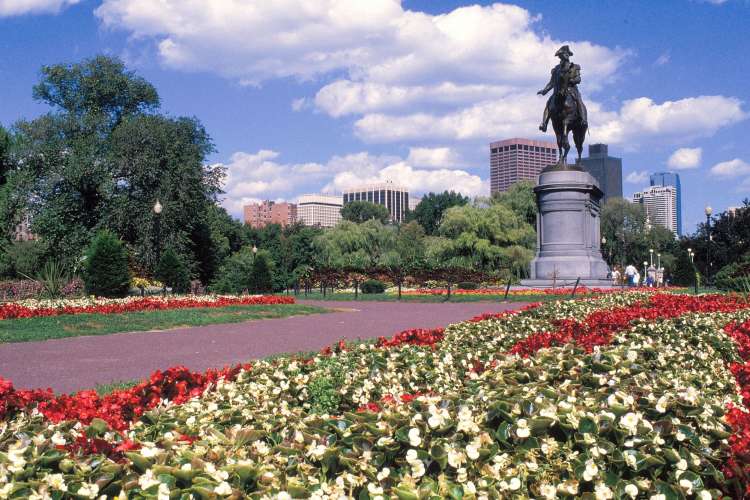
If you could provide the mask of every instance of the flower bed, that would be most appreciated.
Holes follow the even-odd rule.
[[[442,329],[406,331],[373,344],[339,344],[314,357],[255,362],[251,370],[240,368],[206,377],[179,371],[136,388],[121,422],[106,419],[100,408],[77,415],[68,404],[61,417],[48,412],[41,397],[13,405],[0,426],[0,496],[62,495],[62,491],[85,498],[109,496],[168,498],[250,496],[254,498],[495,498],[499,497],[696,498],[742,497],[747,487],[750,437],[750,365],[750,304],[740,297],[633,293],[543,304],[517,313],[483,316]],[[9,402],[17,391],[0,383],[0,401]],[[116,405],[122,400],[117,394],[106,402]]]
[[[112,314],[145,311],[177,309],[225,307],[236,305],[254,305],[295,304],[295,298],[286,296],[225,296],[206,295],[202,296],[154,297],[129,297],[121,299],[85,298],[77,299],[43,300],[27,300],[0,304],[0,320],[89,313],[90,314]]]
[[[508,293],[509,296],[569,296],[573,293],[573,287],[559,287],[554,289],[548,288],[539,288],[511,289]],[[451,290],[451,295],[505,295],[505,288],[481,288],[472,290],[456,289]],[[620,293],[624,290],[620,288],[601,288],[580,286],[576,288],[576,295],[600,295],[610,293]],[[406,290],[402,291],[402,295],[447,295],[447,288],[420,288],[422,289]],[[634,290],[643,291],[651,291],[652,293],[669,291],[676,292],[684,290],[683,288],[669,287],[670,288],[652,289],[647,288],[631,289],[625,289],[625,291],[630,291]]]

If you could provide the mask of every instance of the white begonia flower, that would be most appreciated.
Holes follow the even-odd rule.
[[[139,485],[142,490],[145,490],[149,488],[154,485],[159,484],[159,480],[155,478],[152,470],[148,469],[146,472],[139,477],[138,482]]]
[[[678,430],[678,431],[675,436],[675,439],[680,442],[685,440],[687,436],[681,431]]]
[[[290,494],[285,491],[280,491],[276,496],[277,500],[292,500],[293,498]]]
[[[634,350],[629,350],[627,353],[627,360],[631,362],[633,362],[637,360],[638,356],[638,352]]]
[[[613,498],[613,492],[604,482],[598,482],[595,487],[595,496],[597,500],[608,500]]]
[[[444,420],[440,415],[434,414],[428,418],[428,424],[432,429],[440,427],[444,422]]]
[[[422,441],[421,437],[420,436],[420,430],[417,428],[411,428],[408,433],[409,441],[410,445],[414,447],[417,447],[421,445]]]
[[[67,491],[67,486],[64,479],[63,475],[58,473],[59,474],[50,474],[45,477],[44,481],[50,488],[64,492]]]
[[[458,451],[453,449],[450,449],[447,454],[448,462],[451,467],[458,469],[465,461],[465,457],[464,453]]]
[[[620,423],[631,435],[635,435],[637,433],[637,429],[638,423],[640,419],[638,414],[630,412],[620,417]]]
[[[583,474],[584,481],[590,481],[598,475],[599,470],[597,464],[592,460],[588,460]]]
[[[685,471],[688,467],[687,461],[685,459],[681,459],[677,462],[676,467],[679,470]]]
[[[77,495],[89,498],[96,498],[99,491],[99,487],[95,484],[83,483],[82,484],[76,493]]]
[[[466,448],[466,454],[468,458],[472,460],[476,460],[480,455],[479,451],[479,447],[473,444],[469,444]]]
[[[368,483],[367,489],[369,494],[372,495],[382,495],[384,491],[382,487],[382,486],[379,485],[374,483]]]
[[[67,442],[64,436],[59,432],[55,432],[51,437],[51,441],[54,445],[59,446],[64,446]]]
[[[156,457],[158,455],[162,452],[154,443],[144,442],[140,450],[140,453],[143,457],[150,458]]]
[[[224,496],[232,494],[232,489],[230,485],[226,482],[222,481],[219,485],[214,488],[214,492],[218,495],[224,495]]]
[[[464,491],[465,491],[473,495],[475,495],[477,490],[475,485],[472,481],[468,481],[464,486]]]
[[[530,436],[530,430],[527,423],[526,419],[519,419],[517,423],[516,435],[520,438],[526,438]]]
[[[655,406],[655,409],[660,413],[665,413],[667,410],[667,404],[669,400],[668,396],[663,396],[658,399],[658,400]]]
[[[638,488],[635,484],[629,483],[624,488],[625,493],[630,497],[632,498],[636,498],[639,492]]]
[[[712,500],[712,496],[710,492],[706,490],[701,490],[701,491],[698,496],[699,496],[700,500]]]
[[[637,460],[636,456],[634,452],[628,452],[624,454],[626,465],[634,469],[637,467]]]
[[[679,479],[679,484],[680,488],[684,491],[686,495],[692,495],[693,485],[694,484],[690,481],[685,479],[681,479],[680,481]]]
[[[519,478],[518,477],[514,477],[508,482],[508,486],[511,491],[515,491],[519,489],[521,486],[521,482]]]
[[[413,449],[409,449],[406,454],[405,458],[408,464],[409,463],[419,460],[418,459],[418,455],[417,451]]]
[[[541,496],[548,500],[552,500],[557,498],[557,488],[553,485],[546,483],[540,485],[539,489]]]
[[[170,490],[167,484],[161,483],[160,484],[157,493],[157,500],[169,500],[170,498]]]
[[[382,470],[378,472],[377,477],[378,480],[381,481],[390,476],[390,468],[386,467],[382,469]]]

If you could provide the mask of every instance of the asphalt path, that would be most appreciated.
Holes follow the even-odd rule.
[[[146,378],[155,370],[180,365],[199,371],[257,359],[277,354],[319,350],[342,339],[353,340],[390,336],[408,328],[433,328],[465,320],[484,312],[498,312],[523,307],[525,303],[473,302],[460,303],[333,302],[302,300],[298,303],[322,306],[335,311],[331,313],[157,331],[124,333],[96,336],[75,337],[37,342],[0,344],[0,377],[11,380],[16,388],[51,388],[57,392],[71,392],[113,382]]]

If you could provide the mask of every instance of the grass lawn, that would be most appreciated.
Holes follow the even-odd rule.
[[[83,314],[7,320],[0,320],[0,343],[36,341],[87,335],[102,335],[121,332],[159,330],[185,327],[238,322],[312,314],[327,312],[325,308],[295,304],[280,304],[278,305],[243,305],[218,308],[203,308],[137,312],[120,314]]]

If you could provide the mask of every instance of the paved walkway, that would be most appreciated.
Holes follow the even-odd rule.
[[[16,388],[31,388],[50,387],[58,392],[70,392],[110,382],[146,378],[152,371],[183,364],[194,371],[266,357],[274,354],[317,350],[343,339],[351,340],[389,336],[409,328],[431,328],[465,320],[478,314],[520,308],[524,303],[423,303],[298,301],[303,303],[336,309],[333,313],[158,331],[126,333],[0,345],[0,377],[11,380]]]

